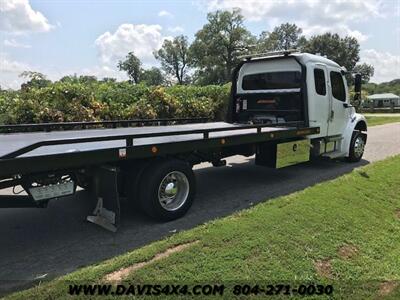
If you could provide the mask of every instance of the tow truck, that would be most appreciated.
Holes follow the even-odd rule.
[[[255,156],[255,164],[268,167],[279,168],[304,162],[317,157],[344,158],[351,162],[358,162],[362,157],[367,139],[367,123],[365,117],[356,112],[350,101],[345,68],[322,56],[288,50],[286,51],[245,56],[233,71],[230,99],[224,122],[206,122],[197,119],[135,120],[96,122],[4,125],[0,127],[0,190],[21,187],[25,194],[0,193],[0,207],[46,207],[49,201],[62,197],[74,195],[78,189],[88,189],[97,202],[93,214],[87,216],[87,220],[115,232],[120,222],[120,199],[124,199],[157,220],[168,221],[182,217],[192,205],[196,192],[196,184],[193,166],[203,162],[210,162],[215,166],[225,166],[225,158],[235,155]],[[359,97],[361,90],[361,75],[355,74],[355,97]],[[147,123],[154,126],[142,126]]]

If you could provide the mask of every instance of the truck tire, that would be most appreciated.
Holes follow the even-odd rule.
[[[351,143],[350,144],[349,155],[346,159],[350,162],[356,162],[360,161],[363,155],[366,141],[365,135],[363,134],[359,131],[354,131],[352,135]]]
[[[172,159],[173,160],[156,160],[147,167],[143,173],[140,181],[139,192],[139,202],[142,209],[146,214],[155,219],[161,221],[170,221],[178,218],[184,215],[191,206],[195,195],[195,179],[194,174],[190,166],[184,161]]]

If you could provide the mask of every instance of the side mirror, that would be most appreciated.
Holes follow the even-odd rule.
[[[361,91],[362,79],[361,74],[357,73],[354,77],[354,93],[355,91],[354,100],[357,101],[361,101]]]
[[[362,79],[361,74],[357,73],[356,75],[355,73],[354,82],[354,91],[356,94],[360,94],[361,92]]]

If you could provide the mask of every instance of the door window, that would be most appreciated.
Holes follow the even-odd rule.
[[[317,94],[322,95],[326,95],[326,85],[325,74],[323,69],[316,68],[314,69],[314,73],[315,89]]]
[[[346,101],[346,97],[345,88],[343,80],[341,73],[333,71],[331,71],[330,74],[330,78],[332,90],[332,94],[335,99],[342,101]]]

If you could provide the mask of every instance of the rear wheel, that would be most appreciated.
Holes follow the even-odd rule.
[[[358,131],[354,131],[352,137],[351,143],[350,144],[349,155],[347,159],[350,162],[356,162],[360,161],[363,155],[365,147],[366,141],[365,135]]]
[[[158,160],[148,166],[144,172],[140,182],[139,191],[139,199],[140,205],[146,214],[158,220],[167,221],[176,219],[184,215],[192,205],[195,193],[195,178],[192,169],[186,162],[174,159],[172,160]]]

